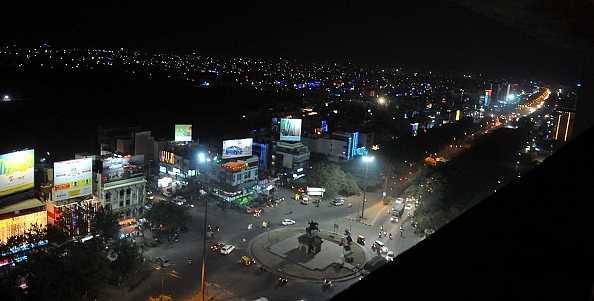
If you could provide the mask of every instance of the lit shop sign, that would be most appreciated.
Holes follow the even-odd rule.
[[[192,125],[184,124],[176,124],[175,126],[175,130],[174,137],[175,141],[186,142],[188,142],[192,140]]]
[[[164,151],[159,151],[159,162],[162,162],[170,164],[174,164],[175,160],[175,154],[170,152]]]
[[[57,162],[54,163],[54,186],[55,200],[63,200],[74,197],[92,195],[92,159],[88,158],[80,159]]]
[[[25,150],[16,152],[0,155],[0,197],[6,195],[29,189],[34,187],[34,150]]]
[[[104,159],[103,164],[102,177],[104,181],[119,180],[119,179],[135,177],[135,176],[144,175],[144,155],[137,155],[133,156],[119,157]]]
[[[280,141],[300,141],[301,135],[302,119],[297,119],[281,118],[280,127]]]

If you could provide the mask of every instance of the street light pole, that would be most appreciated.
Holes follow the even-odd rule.
[[[374,157],[372,156],[363,156],[362,158],[365,163],[366,161],[366,167],[365,180],[363,196],[363,202],[362,206],[361,219],[365,218],[364,217],[364,208],[366,200],[366,192],[368,176],[368,172],[369,162],[373,161]]]
[[[204,228],[203,252],[202,263],[201,277],[202,301],[205,301],[205,273],[206,245],[207,237],[206,239],[207,231],[207,218],[208,204],[208,200],[206,200],[205,205]]]
[[[160,301],[163,301],[163,290],[164,284],[163,286],[164,282],[164,268],[165,267],[161,266],[161,292]]]

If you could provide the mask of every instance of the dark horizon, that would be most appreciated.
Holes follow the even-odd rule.
[[[564,51],[449,1],[424,1],[413,2],[375,1],[364,3],[353,1],[333,2],[303,2],[288,9],[273,7],[264,2],[234,3],[198,3],[176,7],[173,3],[170,11],[144,9],[132,3],[54,3],[13,11],[0,21],[0,43],[36,47],[46,43],[58,48],[121,49],[155,52],[191,52],[234,57],[241,56],[256,59],[285,59],[312,62],[335,62],[339,64],[356,64],[378,68],[403,68],[404,72],[436,73],[442,75],[481,74],[493,77],[508,77],[574,84],[580,81],[582,65],[580,59]]]

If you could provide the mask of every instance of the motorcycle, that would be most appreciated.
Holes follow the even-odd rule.
[[[329,279],[325,279],[323,285],[328,287],[332,287],[333,286],[333,282]]]
[[[285,277],[280,277],[278,280],[279,282],[283,284],[288,282],[288,279]]]

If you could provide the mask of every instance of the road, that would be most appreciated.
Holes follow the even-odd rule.
[[[284,197],[285,200],[275,207],[265,207],[265,212],[258,218],[234,208],[224,212],[211,203],[207,212],[208,224],[220,227],[220,232],[216,232],[213,241],[206,243],[205,279],[208,284],[206,294],[216,291],[227,295],[229,299],[250,300],[265,296],[270,300],[297,300],[305,298],[312,300],[326,300],[358,281],[357,277],[341,281],[335,281],[334,287],[323,290],[319,281],[292,279],[285,285],[278,286],[279,271],[262,272],[255,266],[247,267],[240,263],[240,256],[249,254],[249,241],[259,235],[266,235],[266,229],[261,227],[262,221],[270,221],[270,229],[288,228],[305,229],[309,220],[317,222],[320,229],[331,232],[344,233],[344,229],[349,229],[353,238],[362,235],[366,237],[367,243],[364,248],[368,259],[376,255],[369,246],[378,238],[379,228],[383,225],[387,232],[393,234],[393,240],[382,236],[381,240],[398,255],[416,244],[419,239],[413,235],[413,229],[404,217],[399,223],[390,223],[388,211],[389,206],[383,205],[381,191],[366,192],[368,201],[365,206],[364,219],[360,218],[363,196],[356,196],[347,198],[344,206],[330,206],[329,202],[321,202],[318,208],[314,204],[304,205],[292,199],[294,192],[280,187],[275,197]],[[164,294],[172,296],[174,300],[200,300],[201,294],[202,257],[204,248],[204,236],[200,235],[204,228],[205,207],[198,206],[190,209],[192,220],[188,226],[190,231],[181,234],[178,242],[161,244],[144,252],[147,261],[144,265],[146,272],[141,272],[128,282],[119,287],[110,287],[111,300],[145,301],[150,296],[157,297],[162,289]],[[172,264],[163,275],[149,262],[157,256],[169,257]],[[236,246],[236,250],[227,256],[210,250],[210,245],[215,242],[222,242]],[[285,218],[290,218],[296,221],[295,225],[283,226],[280,221]],[[404,231],[404,237],[400,237],[399,228],[402,224]],[[193,259],[193,264],[187,265],[187,258]],[[149,238],[151,234],[147,229],[144,238]],[[175,271],[177,277],[171,276],[171,270]],[[253,225],[252,230],[248,229],[249,224]]]

